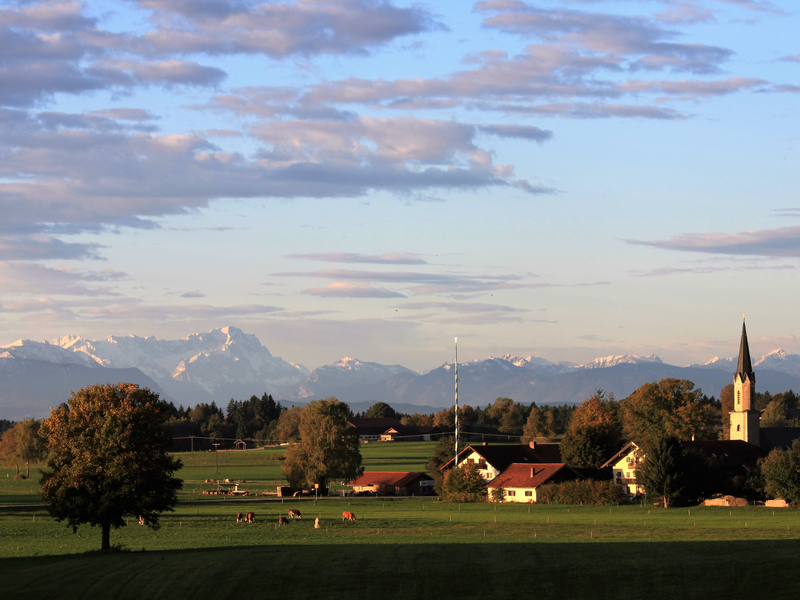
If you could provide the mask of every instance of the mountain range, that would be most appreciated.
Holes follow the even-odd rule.
[[[283,402],[299,404],[329,395],[361,407],[380,400],[395,406],[417,406],[422,413],[440,409],[453,403],[455,374],[453,364],[446,363],[423,374],[399,365],[384,365],[348,357],[310,372],[305,367],[274,356],[256,337],[232,326],[171,340],[160,340],[152,336],[111,336],[101,340],[90,340],[80,336],[68,336],[45,342],[22,340],[0,348],[0,418],[13,419],[45,415],[49,407],[67,400],[71,391],[92,383],[131,381],[150,388],[176,403],[191,407],[203,401],[225,406],[230,398],[243,399],[266,392]],[[736,358],[715,359],[683,367],[666,364],[657,356],[620,355],[604,357],[582,364],[552,362],[536,356],[522,357],[507,355],[459,364],[459,402],[465,404],[484,406],[503,396],[525,403],[575,403],[585,400],[598,388],[623,399],[640,385],[667,377],[689,379],[709,395],[719,395],[721,389],[732,381]],[[759,390],[783,391],[800,388],[800,357],[777,348],[754,363]]]

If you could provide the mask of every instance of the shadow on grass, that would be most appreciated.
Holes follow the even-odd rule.
[[[682,598],[747,598],[794,599],[800,596],[800,544],[795,540],[780,541],[591,543],[585,544],[551,543],[296,545],[231,547],[99,555],[95,554],[4,559],[0,564],[0,583],[4,598],[39,597],[66,598],[240,598],[244,596],[288,598],[547,598]]]

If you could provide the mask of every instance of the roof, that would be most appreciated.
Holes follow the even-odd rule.
[[[357,486],[384,485],[398,487],[406,487],[419,479],[434,480],[429,476],[422,472],[393,472],[371,471],[365,471],[361,476],[347,483],[348,486]]]
[[[760,428],[760,443],[762,448],[767,452],[775,448],[788,449],[792,444],[795,439],[800,439],[800,428],[796,427],[779,427],[775,428]]]
[[[537,442],[533,442],[533,451],[539,462],[544,463],[561,463],[562,461],[560,447],[560,442],[547,442],[543,443]]]
[[[681,443],[685,448],[698,450],[707,457],[712,459],[720,467],[740,467],[746,464],[753,463],[767,455],[767,451],[742,440],[699,440],[695,441],[682,441]]]
[[[755,382],[755,376],[752,367],[745,325],[743,320],[742,333],[737,370],[735,377],[740,379],[743,382],[747,376],[751,381]]]
[[[633,449],[637,449],[639,447],[633,442],[628,442],[623,448],[601,466],[601,468],[611,467],[622,458],[630,453]]]
[[[561,481],[568,479],[579,479],[583,476],[562,463],[513,463],[499,475],[490,482],[487,487],[492,488],[536,488],[552,479],[557,479]]]
[[[499,471],[503,471],[509,467],[512,463],[542,463],[549,462],[544,456],[540,456],[530,445],[524,444],[518,445],[490,445],[468,446],[459,452],[459,463],[474,451],[486,460],[486,462]],[[451,460],[441,467],[443,469],[450,466],[453,462],[452,458]],[[553,454],[552,450],[548,450],[548,454]]]
[[[379,435],[386,432],[390,429],[393,429],[399,433],[403,433],[407,430],[398,419],[392,418],[351,418],[348,423],[359,430],[359,435]]]

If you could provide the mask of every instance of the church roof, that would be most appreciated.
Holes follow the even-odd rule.
[[[746,331],[744,320],[743,322],[742,333],[740,345],[738,365],[736,375],[735,377],[740,379],[742,381],[749,377],[752,382],[755,382],[755,376],[753,371]]]

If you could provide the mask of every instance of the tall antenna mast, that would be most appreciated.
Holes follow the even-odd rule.
[[[457,346],[457,336],[455,339],[455,467],[458,467],[459,437],[458,416],[458,369]]]

